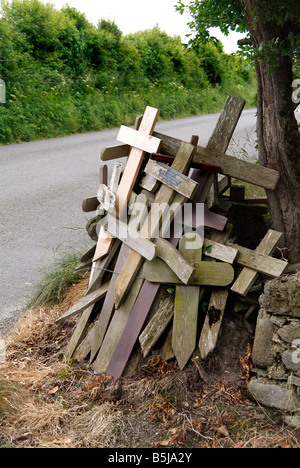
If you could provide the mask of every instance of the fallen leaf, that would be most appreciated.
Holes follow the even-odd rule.
[[[49,395],[56,394],[59,389],[59,386],[55,386],[54,388],[48,391],[48,393]]]
[[[217,431],[217,432],[225,437],[230,437],[229,434],[228,430],[226,426],[222,426],[218,428]]]
[[[61,442],[65,444],[71,444],[73,441],[71,437],[69,436],[64,436],[61,438]]]

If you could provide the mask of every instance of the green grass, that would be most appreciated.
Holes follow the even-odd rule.
[[[36,306],[53,305],[60,303],[64,293],[69,287],[75,284],[82,279],[82,275],[75,271],[76,266],[80,263],[80,259],[82,254],[77,252],[73,253],[63,253],[59,258],[58,257],[55,261],[49,272],[46,272],[40,282],[36,284],[31,298],[28,304],[28,307]]]

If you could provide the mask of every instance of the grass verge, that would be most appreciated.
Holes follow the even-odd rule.
[[[174,361],[163,363],[158,356],[152,356],[134,375],[125,377],[116,382],[104,375],[96,375],[85,363],[65,362],[64,352],[75,326],[76,318],[58,325],[54,322],[86,292],[88,277],[65,290],[61,304],[31,308],[6,338],[7,360],[0,367],[0,448],[118,448],[122,447],[137,448],[147,447],[152,448],[292,448],[300,446],[300,432],[286,427],[282,421],[283,414],[262,408],[248,398],[246,393],[247,367],[249,344],[245,342],[244,354],[237,363],[235,376],[230,372],[219,373],[217,358],[205,362],[202,370],[193,362],[182,372]]]

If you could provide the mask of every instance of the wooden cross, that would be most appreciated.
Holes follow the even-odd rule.
[[[193,285],[217,287],[223,287],[228,286],[234,281],[234,268],[228,263],[201,261],[194,274],[188,284],[189,285]],[[184,284],[179,278],[169,267],[166,263],[158,259],[154,260],[145,262],[141,271],[141,274],[143,278],[150,282],[165,284]]]
[[[162,141],[151,136],[158,118],[159,112],[156,108],[147,107],[138,131],[122,126],[117,139],[131,146],[127,163],[120,183],[116,195],[116,215],[120,220],[127,209],[127,205],[141,168],[144,158],[145,152],[153,152],[158,151]],[[99,239],[93,261],[99,260],[109,252],[113,244],[114,239],[107,235]]]
[[[243,269],[234,283],[231,288],[232,291],[243,296],[246,296],[257,279],[259,274],[259,271],[269,275],[279,276],[284,272],[288,265],[286,262],[270,257],[275,250],[279,242],[282,237],[282,233],[270,229],[264,238],[254,252],[248,250],[237,246],[239,253],[236,261],[245,267]]]
[[[150,213],[151,219],[147,219],[141,230],[141,234],[148,238],[150,240],[156,236],[160,225],[160,223],[173,200],[176,192],[168,186],[163,184],[158,191]],[[143,257],[134,251],[131,251],[123,268],[115,284],[115,304],[117,308],[119,307],[126,296],[143,262]],[[172,168],[179,172],[184,173],[188,170],[191,161],[193,157],[194,146],[184,142],[180,147],[173,164]],[[165,211],[161,210],[161,206],[165,206]]]
[[[106,373],[116,378],[121,376],[140,332],[161,287],[159,284],[151,283],[145,281],[120,339],[111,358],[108,368],[106,369]],[[232,135],[237,124],[243,107],[246,102],[230,97],[227,101],[218,123],[208,144],[209,148],[225,152],[230,142]],[[199,183],[198,191],[195,197],[196,201],[201,202],[205,201],[212,183],[207,172],[195,169],[191,177]],[[109,160],[113,158],[114,148],[109,148],[103,151],[102,156],[102,160]],[[128,148],[125,146],[118,148],[118,154],[127,155]],[[177,246],[178,240],[173,238],[171,241],[174,246]],[[160,336],[156,334],[156,339]],[[193,143],[197,145],[198,141]],[[177,198],[181,196],[178,193]],[[226,303],[224,299],[224,308]]]

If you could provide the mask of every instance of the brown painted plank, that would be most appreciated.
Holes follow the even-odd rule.
[[[98,373],[106,372],[108,376],[110,374],[107,368],[111,360],[115,350],[120,342],[124,330],[130,318],[131,312],[137,299],[143,283],[143,279],[136,279],[133,284],[129,293],[126,299],[117,311],[115,311],[108,329],[105,336],[101,347],[92,367]]]
[[[83,212],[90,212],[98,210],[99,202],[97,197],[90,197],[92,198],[87,198],[83,200],[82,204],[82,208]]]
[[[131,147],[129,145],[125,144],[123,145],[119,145],[112,147],[108,147],[103,149],[100,156],[102,161],[108,161],[118,159],[125,157],[128,157],[130,152]]]
[[[81,343],[86,335],[89,327],[92,322],[93,311],[98,306],[94,304],[82,312],[77,322],[75,330],[71,338],[65,351],[64,356],[67,361],[71,359],[76,349]]]
[[[204,204],[203,209],[203,214],[204,220],[202,220],[200,216],[200,221],[204,221],[204,225],[209,228],[218,230],[219,231],[223,231],[227,225],[228,219],[221,215],[215,213],[211,211],[207,208],[206,204]],[[200,226],[197,214],[198,210],[199,203],[192,202],[192,217],[189,223],[186,223],[186,221],[184,218],[185,225],[191,227],[195,230]],[[204,188],[209,178],[209,173],[204,173],[204,179],[203,177],[204,184]]]

